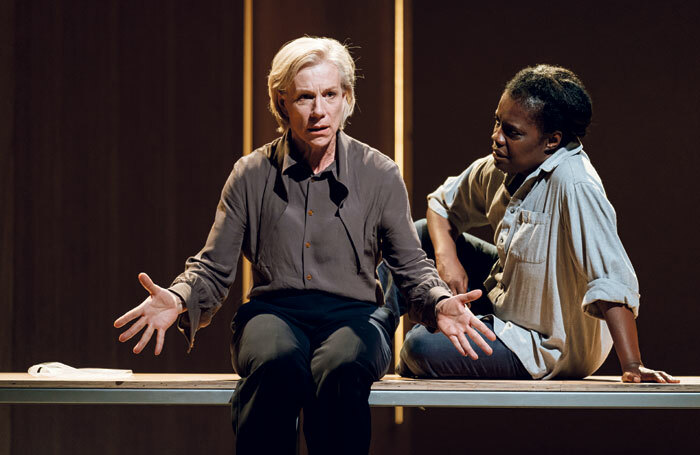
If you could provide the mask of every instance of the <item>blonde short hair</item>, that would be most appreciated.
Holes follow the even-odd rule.
[[[333,63],[337,67],[340,77],[341,88],[345,92],[343,114],[340,129],[344,127],[347,119],[353,112],[355,104],[355,98],[354,89],[356,77],[355,72],[355,64],[346,46],[332,38],[314,37],[306,36],[286,43],[277,53],[273,59],[268,79],[269,107],[279,126],[278,131],[283,132],[289,128],[289,120],[279,103],[279,95],[286,91],[299,71],[303,68],[325,62]]]

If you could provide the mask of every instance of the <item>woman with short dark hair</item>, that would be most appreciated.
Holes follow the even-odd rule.
[[[580,79],[568,69],[547,64],[522,69],[506,85],[495,114],[491,154],[472,163],[459,177],[451,177],[430,196],[426,222],[416,223],[425,250],[434,255],[439,273],[454,293],[464,293],[471,287],[483,289],[488,298],[482,320],[497,334],[497,341],[489,341],[494,354],[474,360],[460,355],[445,337],[418,325],[407,334],[398,371],[405,376],[489,378],[582,378],[595,372],[605,360],[614,342],[625,382],[677,382],[670,374],[646,368],[642,363],[635,320],[639,308],[638,280],[617,233],[615,212],[581,142],[592,117],[592,102]],[[466,234],[471,228],[489,225],[495,230],[495,246]]]

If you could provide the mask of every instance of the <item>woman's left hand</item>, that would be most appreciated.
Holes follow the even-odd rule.
[[[474,360],[478,359],[478,355],[466,338],[465,334],[487,355],[491,355],[494,350],[484,341],[479,332],[492,341],[496,341],[496,335],[468,309],[468,302],[478,299],[481,295],[481,291],[477,289],[464,294],[459,294],[443,300],[436,305],[437,328],[450,340],[462,356],[468,356]]]
[[[643,382],[672,383],[679,383],[680,380],[663,371],[650,369],[645,367],[642,365],[631,365],[624,368],[622,376],[622,382],[636,383]]]

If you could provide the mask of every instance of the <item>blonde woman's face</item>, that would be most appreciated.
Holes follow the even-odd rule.
[[[340,75],[336,66],[329,62],[323,62],[315,65],[306,67],[299,71],[287,91],[281,96],[280,103],[288,118],[292,137],[297,145],[313,152],[326,151],[330,146],[334,147],[336,134],[342,122],[345,94],[341,87]]]

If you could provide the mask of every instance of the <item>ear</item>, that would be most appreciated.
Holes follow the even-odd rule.
[[[561,145],[562,135],[561,131],[555,131],[555,132],[548,134],[546,138],[545,147],[545,152],[548,154],[554,153]]]
[[[277,95],[277,103],[280,109],[285,116],[288,116],[288,114],[285,103],[285,99],[283,95],[282,94],[278,92]]]

